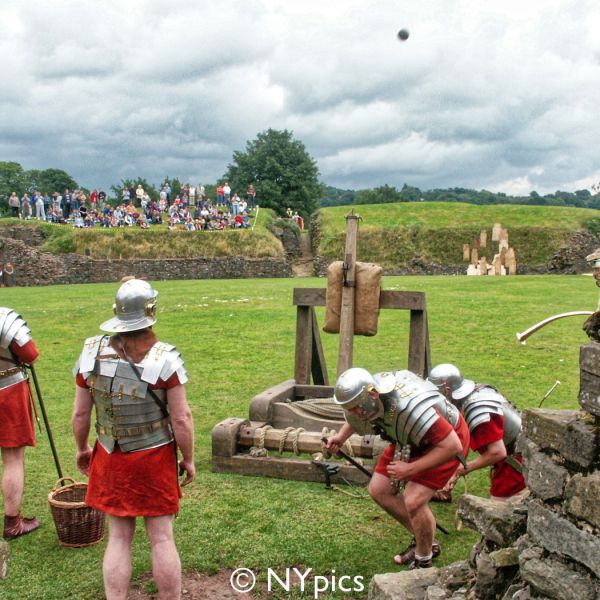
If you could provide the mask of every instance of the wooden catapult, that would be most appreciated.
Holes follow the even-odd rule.
[[[294,288],[293,303],[297,308],[294,379],[287,380],[257,395],[251,400],[248,419],[228,418],[214,426],[212,433],[212,471],[298,480],[323,482],[324,477],[327,484],[343,482],[360,485],[367,483],[368,477],[355,466],[342,463],[333,463],[300,456],[323,452],[322,438],[338,431],[344,422],[342,409],[333,402],[333,387],[329,382],[315,309],[326,305],[326,288]],[[379,309],[410,310],[410,325],[407,368],[425,378],[431,367],[425,293],[419,292],[380,290]],[[352,366],[354,333],[356,260],[359,215],[346,215],[347,229],[343,269],[345,273],[341,304],[337,376]],[[353,434],[342,449],[356,459],[375,459],[387,445],[379,436]],[[277,455],[269,455],[268,451],[276,451]]]

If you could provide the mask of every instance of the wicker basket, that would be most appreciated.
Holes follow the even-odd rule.
[[[48,498],[59,541],[62,546],[75,548],[93,545],[102,541],[104,534],[105,517],[104,513],[87,505],[84,500],[86,495],[87,483],[78,483],[68,476],[58,480]]]

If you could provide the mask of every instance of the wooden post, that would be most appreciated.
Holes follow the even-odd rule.
[[[342,292],[342,298],[340,320],[340,332],[337,376],[352,366],[353,352],[355,285],[358,221],[360,217],[352,213],[346,216],[346,240],[344,262],[344,286]]]
[[[468,263],[469,261],[470,263],[471,251],[470,244],[463,244],[463,261]]]
[[[480,239],[479,237],[480,244],[480,248],[486,248],[487,246],[487,231],[485,230],[481,230],[480,233]]]

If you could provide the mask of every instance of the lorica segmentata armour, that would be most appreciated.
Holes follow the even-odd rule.
[[[521,419],[519,414],[515,408],[507,401],[505,397],[492,387],[484,385],[478,385],[472,393],[462,401],[455,403],[462,412],[471,432],[473,432],[477,426],[490,421],[492,414],[501,415],[504,419],[504,425],[503,442],[507,448],[513,447],[521,430]]]
[[[111,346],[109,336],[97,336],[86,341],[76,369],[85,379],[90,389],[96,409],[96,429],[99,442],[108,453],[113,452],[116,442],[124,453],[161,446],[172,441],[173,437],[169,419],[164,416],[159,406],[149,393],[149,384],[155,384],[159,379],[166,381],[176,372],[181,384],[187,382],[187,377],[183,362],[175,347],[159,342],[155,343],[143,359],[135,365],[141,377],[138,377],[128,362],[120,358]],[[165,390],[155,389],[154,392],[160,399],[165,400]]]

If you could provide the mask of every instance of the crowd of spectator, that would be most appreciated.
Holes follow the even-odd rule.
[[[215,203],[206,195],[204,186],[185,184],[173,198],[170,185],[166,184],[162,187],[157,198],[153,199],[140,184],[135,189],[123,188],[119,205],[111,206],[104,191],[95,189],[87,197],[84,191],[65,189],[63,193],[55,192],[51,195],[35,191],[30,196],[27,192],[20,198],[13,191],[8,202],[11,216],[26,219],[35,219],[47,222],[69,224],[76,228],[95,227],[136,227],[147,228],[153,225],[167,224],[169,230],[221,230],[231,228],[248,228],[255,205],[256,191],[250,184],[244,200],[226,184],[217,186]]]

